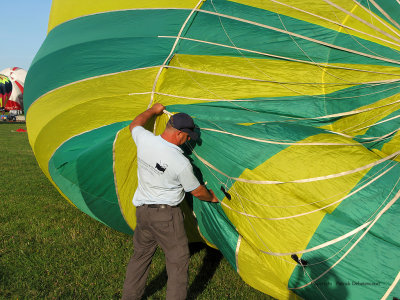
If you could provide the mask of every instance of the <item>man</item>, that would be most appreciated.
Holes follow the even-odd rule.
[[[136,207],[136,213],[137,225],[133,236],[134,253],[128,265],[123,290],[122,299],[140,299],[143,294],[151,260],[158,245],[162,248],[165,254],[168,278],[166,299],[185,299],[187,293],[189,254],[188,242],[183,222],[183,215],[178,205],[185,198],[185,192],[189,192],[200,200],[217,203],[218,201],[213,191],[200,184],[194,174],[190,163],[179,146],[191,139],[196,140],[198,136],[194,129],[194,123],[190,115],[179,113],[171,117],[164,132],[159,137],[141,127],[153,116],[162,114],[165,107],[161,104],[157,103],[134,119],[129,127],[137,147],[138,175],[138,187],[133,198],[133,203]]]

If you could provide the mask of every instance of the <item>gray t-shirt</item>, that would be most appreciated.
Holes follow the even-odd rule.
[[[190,192],[201,185],[193,173],[193,169],[189,160],[184,156],[181,148],[164,140],[161,136],[157,136],[140,126],[137,126],[132,129],[132,135],[137,147],[137,158],[138,166],[137,170],[138,176],[138,187],[135,193],[132,201],[135,206],[139,206],[145,204],[159,204],[178,205],[184,198],[186,192]]]

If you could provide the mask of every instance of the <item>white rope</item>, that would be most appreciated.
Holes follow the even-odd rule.
[[[269,220],[283,220],[288,219],[295,218],[307,215],[320,211],[324,210],[327,208],[337,204],[352,196],[360,191],[364,189],[371,184],[387,173],[397,165],[394,165],[388,169],[372,179],[372,180],[365,184],[361,186],[357,189],[348,194],[340,199],[320,208],[300,214],[281,217],[273,217],[275,218],[267,217],[261,217],[241,212],[234,209],[224,202],[220,203],[235,212],[242,215],[247,215],[245,216],[258,219]]]
[[[262,252],[266,254],[273,253],[260,236],[257,231],[254,227],[249,218],[247,218],[248,221],[250,225],[260,241],[269,251],[263,251],[263,250],[256,248],[261,252]],[[317,263],[311,264],[314,265],[319,264],[325,261],[327,261],[331,259],[337,255],[344,250],[351,241],[355,238],[357,233],[358,233],[357,228],[356,228],[352,238],[336,253],[329,258]],[[369,226],[367,225],[372,223],[368,221],[369,219],[370,221],[373,217],[383,205],[394,190],[400,180],[400,177],[392,189],[389,194],[377,210],[372,214],[364,224],[369,223],[365,226]],[[277,256],[279,257],[287,263],[292,264],[293,264],[293,261],[285,259],[286,258],[281,258],[281,256]],[[209,170],[210,172],[217,180],[218,181],[223,184],[207,166],[206,166]],[[244,211],[245,211],[243,204],[239,196],[239,200]],[[317,251],[316,247],[317,248],[321,246],[324,247],[324,244],[312,248]],[[300,252],[294,252],[292,253],[288,253],[289,255],[299,253],[300,255]],[[331,240],[332,244],[333,244],[335,240]],[[192,153],[194,151],[193,147],[192,149]],[[351,237],[351,234],[347,235]],[[221,201],[218,202],[222,203]]]
[[[269,78],[272,78],[269,74],[265,73],[262,69],[257,66],[253,60],[251,60],[245,56],[243,52],[237,47],[228,33],[222,21],[220,16],[218,16],[218,19],[224,32],[226,36],[229,40],[234,49],[246,60],[249,65]],[[318,67],[323,70],[327,69],[320,66],[314,61],[307,54],[294,39],[291,35],[290,37],[297,46],[304,54],[309,60],[310,61]],[[298,93],[300,93],[299,92],[292,88],[284,84],[280,84],[282,87],[293,92]],[[285,30],[287,30],[281,19],[280,15],[278,13],[278,16]],[[215,11],[216,13],[217,11],[213,1],[211,0],[211,2]],[[335,76],[331,74],[333,77],[338,79],[340,79]],[[342,79],[345,83],[347,81],[343,79]],[[325,102],[325,97],[323,97],[323,98]]]
[[[214,92],[203,86],[205,85],[202,84],[194,78],[191,74],[192,73],[185,73],[189,75],[189,76],[200,88],[209,92],[217,97],[222,98]],[[235,103],[230,103],[233,104],[235,106],[239,107],[239,108],[253,112],[256,112],[247,108],[242,106]],[[178,62],[181,66],[181,63],[179,59],[179,56],[176,56],[177,63]],[[257,111],[256,113],[258,113]]]
[[[400,279],[400,272],[399,272],[396,277],[395,279],[389,288],[381,299],[382,300],[386,300],[389,296],[399,281]]]
[[[394,40],[398,42],[400,42],[400,39],[399,39],[384,31],[370,23],[364,20],[352,13],[343,8],[338,5],[334,3],[329,0],[322,0],[325,2],[336,8],[341,11],[350,16],[369,27]]]
[[[158,72],[155,79],[153,86],[150,102],[148,106],[149,109],[151,107],[154,100],[154,94],[158,80],[164,67],[169,60],[173,53],[179,41],[179,38],[191,17],[200,5],[204,0],[200,0],[194,8],[193,8],[181,27],[181,28],[176,39],[170,52],[168,56],[163,63]]]
[[[240,18],[235,17],[228,15],[216,13],[214,12],[197,9],[197,11],[202,12],[208,14],[217,15],[234,20],[245,23],[275,31],[290,35],[309,41],[325,46],[336,49],[356,54],[366,57],[372,58],[378,60],[389,62],[396,64],[400,64],[400,61],[390,59],[386,58],[382,58],[354,50],[339,46],[325,42],[305,36],[291,32],[260,23],[255,22]],[[326,1],[328,0],[323,0]]]
[[[338,251],[330,257],[320,262],[312,264],[313,265],[319,264],[323,262],[331,259],[337,255],[346,248],[347,245],[355,238],[357,233],[364,228],[370,224],[373,217],[379,210],[387,200],[390,195],[394,190],[400,181],[400,177],[386,198],[383,202],[373,214],[362,225],[350,232],[333,240],[327,242],[316,246],[312,248],[304,250],[294,252],[286,253],[272,252],[268,246],[264,242],[250,221],[250,220],[247,216],[247,219],[259,239],[263,244],[269,251],[265,251],[257,248],[260,252],[270,255],[279,256],[277,257],[288,255],[297,254],[301,254],[317,250],[328,246],[338,242],[348,237],[353,235],[349,242],[348,242]],[[234,188],[233,184],[232,187],[239,200],[244,211],[245,211],[244,206],[241,200],[242,196],[239,195]],[[210,173],[222,184],[223,184],[213,173],[209,168]],[[221,201],[220,202],[221,204],[225,204]],[[288,262],[285,258],[284,261]],[[246,216],[249,215],[245,213]],[[359,221],[363,222],[362,220]]]
[[[349,127],[342,129],[342,132],[356,132],[360,130],[362,130],[356,127],[366,123],[371,122],[379,116],[384,116],[393,110],[393,108],[388,108],[390,109],[385,110],[382,112],[378,114],[374,115],[371,117],[365,120],[364,121]],[[395,105],[398,106],[399,106],[399,104]]]
[[[387,75],[400,76],[399,74],[388,73],[372,71],[360,69],[343,67],[332,65],[327,64],[315,63],[309,61],[301,60],[283,56],[276,55],[264,52],[257,51],[249,49],[231,46],[219,43],[216,43],[208,41],[197,39],[185,37],[180,37],[180,39],[185,40],[201,43],[213,45],[221,47],[234,49],[239,50],[270,57],[296,62],[314,65],[317,65],[322,67],[326,67],[338,69],[343,69],[347,70],[364,72],[369,73],[373,73]],[[174,36],[157,36],[160,38],[170,38],[174,39],[178,37]]]
[[[313,206],[318,204],[322,202],[329,201],[334,198],[341,196],[339,195],[347,194],[347,191],[343,192],[344,191],[334,194],[329,197],[311,202],[297,205],[271,205],[251,200],[241,195],[234,189],[235,195],[242,198],[253,205],[261,206],[271,208],[279,208],[287,210],[292,208],[296,208],[308,206]],[[389,161],[388,163],[378,170],[373,174],[363,177],[359,184],[362,185],[370,180],[379,174],[382,170],[386,169],[389,165],[397,163],[393,161]],[[281,201],[286,203],[292,200],[297,198],[290,198],[286,197],[280,199],[275,197],[276,202],[280,200]],[[218,182],[220,180],[214,175],[208,167],[209,171],[217,178]],[[234,188],[233,183],[230,189]],[[229,188],[227,185],[226,187],[227,191]]]
[[[393,19],[389,16],[387,12],[382,9],[374,0],[369,0],[369,2],[371,2],[383,15],[387,18],[399,29],[400,29],[400,25]],[[400,34],[397,33],[389,27],[390,29],[398,35]]]
[[[390,26],[375,14],[371,11],[370,4],[370,2],[374,4],[373,1],[368,1],[368,9],[362,5],[362,4],[355,0],[352,1],[354,2],[371,16],[371,24],[372,22],[372,17],[388,29],[395,34],[400,37],[400,34],[397,32]],[[396,26],[397,23],[393,20],[391,19],[389,15],[378,6],[375,6],[379,9],[377,10],[381,9],[381,13],[384,15]]]
[[[201,130],[215,132],[233,136],[245,139],[259,142],[263,143],[279,145],[303,146],[350,146],[363,147],[363,145],[359,143],[334,143],[312,142],[308,143],[296,142],[279,142],[272,140],[261,139],[237,134],[225,131],[209,128],[200,128]]]
[[[175,66],[165,65],[164,68],[181,70],[184,71],[202,74],[217,76],[245,80],[261,82],[281,84],[294,85],[318,85],[339,86],[346,85],[344,86],[353,85],[357,85],[368,84],[372,85],[379,84],[388,84],[393,83],[400,82],[400,79],[394,79],[377,81],[361,82],[345,82],[341,83],[333,82],[334,83],[326,82],[301,82],[291,81],[285,82],[255,78],[229,74],[198,70]]]
[[[284,181],[262,180],[253,180],[242,178],[232,177],[226,174],[218,169],[213,165],[200,156],[193,150],[193,154],[204,164],[210,167],[222,175],[232,180],[246,183],[255,184],[273,184],[296,183],[300,183],[311,182],[330,179],[348,175],[359,172],[380,164],[394,157],[400,155],[400,151],[394,152],[394,153],[374,162],[352,170],[347,171],[329,175],[311,178],[302,179],[289,181]]]
[[[200,101],[208,101],[212,102],[215,101],[238,102],[245,102],[280,101],[292,101],[295,99],[281,99],[281,97],[273,97],[266,99],[237,99],[215,98],[202,98],[183,96],[158,92],[155,92],[155,94],[185,99]],[[356,98],[354,96],[340,97],[331,97],[324,95],[323,96],[317,95],[309,95],[301,93],[292,89],[291,90],[300,95],[318,99],[337,100],[349,99],[351,100]],[[389,91],[393,89],[397,89],[399,87],[398,86],[392,87],[383,90],[365,94],[360,95],[357,97],[363,97],[377,94]],[[369,88],[369,86],[357,86],[355,90],[359,90]],[[128,95],[145,94],[149,94],[152,92],[145,92],[143,93],[132,93]],[[379,84],[373,86],[376,86],[385,84],[387,83],[381,83]],[[211,90],[210,93],[215,94]]]
[[[400,118],[400,115],[394,117],[378,122],[371,125],[366,126],[361,128],[358,128],[358,130],[362,130],[363,129],[368,128],[391,121],[395,119]],[[393,131],[390,133],[388,134],[392,134],[400,130],[400,128]]]
[[[325,271],[313,280],[299,287],[291,288],[289,288],[294,290],[303,288],[309,285],[318,280],[326,274],[331,270],[345,258],[354,248],[364,237],[370,230],[385,212],[397,201],[400,196],[400,190],[399,190],[390,202],[386,205],[384,209],[381,210],[377,216],[364,232],[357,240],[346,252],[343,256],[330,267]]]
[[[352,27],[343,24],[327,18],[321,16],[302,9],[277,1],[273,0],[269,0],[269,1],[285,6],[304,13],[318,18],[334,24],[343,28],[349,29],[349,30],[360,33],[385,42],[395,45],[400,45],[390,41],[386,40],[371,34],[364,32]]]
[[[344,32],[354,41],[363,48],[367,50],[370,53],[380,57],[385,57],[374,51],[370,48],[363,44],[361,41],[365,40],[360,38],[359,38],[351,33],[345,28],[343,28]],[[387,48],[396,53],[398,52],[392,47],[388,47],[384,46]],[[371,16],[370,14],[371,20],[372,25],[373,23],[372,14]],[[339,19],[337,15],[335,13],[336,19]]]

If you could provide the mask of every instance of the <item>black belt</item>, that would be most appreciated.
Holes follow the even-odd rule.
[[[173,206],[172,206],[165,204],[145,204],[147,207],[152,208],[165,208],[172,207],[176,207],[179,205]]]

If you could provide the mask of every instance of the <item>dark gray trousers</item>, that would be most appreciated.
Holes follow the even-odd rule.
[[[137,225],[133,236],[134,252],[127,267],[126,276],[123,288],[122,300],[127,300],[140,299],[143,295],[151,261],[158,244],[164,252],[166,260],[166,267],[168,276],[166,300],[175,300],[186,299],[188,282],[188,275],[189,253],[188,242],[184,226],[182,210],[178,207],[154,208],[144,205],[136,208]]]

